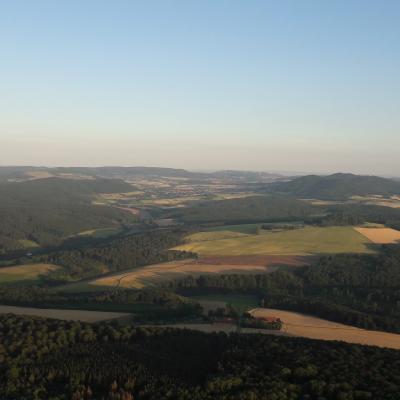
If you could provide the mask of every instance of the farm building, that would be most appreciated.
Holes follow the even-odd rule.
[[[258,320],[270,323],[281,322],[280,318],[272,316],[265,316],[261,317],[255,317],[256,320]]]

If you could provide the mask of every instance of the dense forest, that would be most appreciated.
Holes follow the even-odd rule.
[[[268,222],[302,220],[320,212],[320,210],[309,205],[299,200],[285,196],[277,196],[257,196],[235,199],[210,201],[199,203],[189,207],[176,209],[167,213],[166,217],[172,217],[190,223],[212,222],[233,223],[239,223],[263,221]]]
[[[400,245],[383,246],[380,254],[360,255],[354,254],[326,256],[321,258],[313,265],[295,270],[294,272],[282,271],[261,275],[214,275],[195,277],[190,277],[168,284],[169,288],[186,295],[209,293],[219,293],[240,292],[257,294],[260,299],[265,299],[265,306],[285,309],[307,313],[331,320],[357,326],[362,328],[383,330],[400,333]]]
[[[289,194],[301,198],[308,198],[328,200],[346,200],[352,196],[361,195],[386,195],[400,194],[400,183],[394,180],[373,176],[364,176],[349,174],[338,173],[333,175],[325,176],[310,175],[297,178],[287,182],[277,182],[267,186],[267,190]]]
[[[196,256],[195,254],[183,251],[167,250],[181,243],[185,231],[181,230],[169,230],[165,229],[145,232],[126,236],[107,241],[106,243],[87,247],[80,249],[66,249],[31,258],[31,262],[40,262],[61,265],[63,269],[55,270],[42,278],[48,283],[55,284],[92,277],[109,272],[113,272],[150,264],[155,263],[187,258]]]
[[[69,236],[90,229],[109,227],[118,227],[136,222],[136,217],[122,210],[106,206],[92,205],[93,197],[100,193],[132,191],[132,186],[122,181],[107,179],[79,180],[52,178],[21,182],[14,182],[0,183],[0,253],[11,250],[17,250],[26,246],[20,241],[28,240],[43,246],[58,245]]]
[[[337,215],[340,214],[351,216],[357,221],[358,220],[361,222],[370,222],[384,224],[389,227],[396,229],[400,229],[400,209],[382,206],[373,205],[355,204],[340,204],[338,205],[331,206],[326,209],[327,214]]]
[[[77,400],[90,399],[138,400],[142,399],[211,400],[221,399],[256,400],[260,399],[277,400],[323,399],[328,400],[397,400],[400,389],[400,351],[334,342],[317,341],[305,339],[254,334],[207,334],[191,331],[154,328],[141,328],[113,323],[90,324],[5,315],[0,317],[0,391],[3,400],[27,399]]]

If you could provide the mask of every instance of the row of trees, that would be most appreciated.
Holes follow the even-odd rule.
[[[15,285],[17,286],[0,286],[0,304],[24,306],[43,308],[78,309],[127,312],[134,314],[135,321],[146,322],[155,322],[157,323],[200,318],[202,309],[198,303],[187,298],[168,291],[152,288],[137,290],[118,290],[102,292],[78,293],[58,293],[53,290],[44,287]]]

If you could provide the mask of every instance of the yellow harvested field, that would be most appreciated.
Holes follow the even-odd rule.
[[[180,279],[188,275],[192,275],[196,276],[200,275],[221,273],[228,274],[233,273],[250,274],[265,273],[274,271],[279,267],[275,266],[255,265],[225,264],[213,263],[204,263],[200,260],[182,260],[141,267],[130,271],[96,279],[88,283],[89,285],[104,286],[110,286],[130,288],[142,288],[146,286],[154,286],[160,283],[176,279]]]
[[[345,341],[346,342],[367,345],[371,345],[396,349],[400,349],[400,334],[366,330],[338,323],[299,313],[273,309],[257,308],[249,312],[255,317],[263,317],[272,316],[280,318],[283,323],[283,331],[288,334],[294,336],[306,337],[312,339]]]
[[[6,314],[11,313],[11,314],[35,316],[54,319],[67,320],[73,320],[85,322],[96,322],[131,316],[127,313],[97,311],[75,310],[46,309],[24,307],[8,306],[0,305],[0,314]]]
[[[400,231],[394,229],[388,228],[374,228],[356,227],[355,230],[366,237],[372,242],[376,244],[385,244],[400,243]]]
[[[26,264],[24,265],[19,265],[1,268],[0,269],[0,283],[11,282],[36,279],[39,275],[44,274],[57,269],[61,267],[55,265],[49,264]]]

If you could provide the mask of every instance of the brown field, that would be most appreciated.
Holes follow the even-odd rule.
[[[394,229],[388,228],[373,228],[358,227],[354,228],[357,232],[363,235],[371,241],[376,244],[383,244],[400,243],[400,232]]]
[[[400,349],[400,334],[396,334],[377,331],[373,331],[361,329],[351,326],[329,321],[315,317],[298,313],[274,309],[257,308],[249,312],[254,316],[272,316],[279,317],[284,324],[283,331],[292,336],[299,336],[313,339],[328,340],[336,340],[365,345],[371,345],[396,349]]]
[[[280,265],[276,261],[283,258],[275,258],[269,263],[266,257],[260,257],[257,264],[254,259],[250,264],[245,263],[246,257],[228,257],[224,261],[224,257],[216,257],[196,260],[185,260],[163,263],[141,267],[136,269],[96,279],[92,281],[83,283],[79,283],[66,286],[66,290],[79,290],[92,289],[98,286],[106,287],[110,286],[132,288],[142,288],[146,286],[155,286],[161,283],[182,278],[189,275],[199,276],[200,275],[221,273],[228,274],[239,273],[243,274],[266,273],[272,272],[278,269]],[[297,263],[293,259],[292,262]]]
[[[85,322],[95,322],[131,316],[127,313],[97,311],[75,310],[44,309],[23,307],[8,306],[0,305],[0,314],[5,314],[9,313],[21,315],[25,315],[64,320],[75,320]]]

